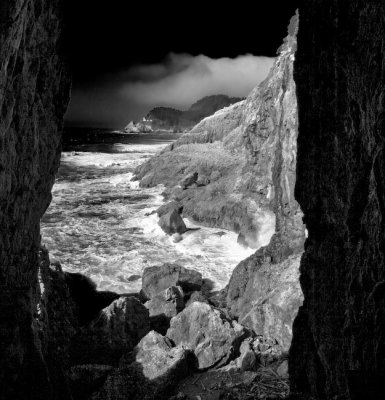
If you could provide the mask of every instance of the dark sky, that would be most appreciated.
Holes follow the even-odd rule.
[[[274,57],[277,49],[286,35],[289,20],[295,11],[298,1],[282,0],[224,2],[190,2],[114,0],[65,0],[66,24],[65,43],[73,75],[73,95],[67,120],[73,124],[117,127],[144,112],[144,108],[150,105],[146,101],[139,107],[135,99],[128,98],[133,92],[136,97],[142,86],[129,87],[123,96],[122,89],[132,82],[155,81],[164,80],[155,88],[159,93],[167,84],[170,73],[178,82],[176,90],[183,90],[180,80],[186,79],[178,75],[181,69],[189,69],[188,80],[197,70],[210,69],[213,64],[216,71],[221,71],[221,63],[229,75],[236,70],[229,60],[245,55]],[[247,75],[251,69],[250,59],[244,58],[234,62],[240,68],[240,75]],[[254,59],[256,67],[262,75],[266,69],[266,60]],[[177,105],[174,94],[170,99],[165,98],[163,105]],[[221,76],[211,90],[219,90]],[[236,92],[223,86],[224,92]],[[149,71],[149,67],[154,66],[156,73]],[[216,63],[217,58],[228,62]],[[153,91],[153,87],[146,87],[147,92]],[[158,94],[154,101],[160,102]],[[248,86],[243,80],[240,85]],[[254,84],[259,84],[259,77]],[[181,107],[186,104],[181,100]],[[110,109],[111,118],[107,117]]]

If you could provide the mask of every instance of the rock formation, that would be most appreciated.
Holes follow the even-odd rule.
[[[204,119],[160,154],[137,168],[136,177],[144,187],[153,186],[161,183],[167,186],[165,196],[177,201],[183,208],[183,214],[205,225],[233,230],[241,235],[247,245],[256,248],[269,244],[270,236],[277,232],[274,240],[291,248],[302,249],[303,233],[300,210],[294,199],[294,192],[296,157],[297,113],[295,86],[292,73],[296,43],[295,29],[288,36],[279,51],[278,56],[267,78],[251,92],[247,99],[227,107]],[[194,175],[194,184],[182,185],[184,180]],[[293,251],[288,248],[281,251],[287,255]],[[293,242],[288,246],[288,240],[282,239],[284,235]]]
[[[294,336],[290,359],[290,373],[293,392],[312,394],[317,399],[379,399],[385,396],[385,313],[384,216],[385,126],[384,111],[385,57],[384,48],[385,26],[385,3],[374,1],[329,1],[311,0],[301,2],[298,44],[295,66],[299,114],[299,125],[296,197],[303,211],[308,233],[304,255],[301,262],[301,284],[304,295],[304,303],[298,314],[294,326]]]
[[[69,97],[69,80],[59,52],[61,36],[61,16],[59,10],[59,0],[2,0],[0,8],[0,107],[1,111],[0,134],[0,366],[0,398],[13,399],[44,399],[52,397],[57,380],[54,375],[60,372],[45,359],[48,349],[45,335],[38,335],[36,326],[33,322],[33,315],[37,313],[39,252],[40,239],[39,222],[51,199],[51,189],[59,162],[62,122]],[[57,398],[65,397],[64,391],[57,390]]]
[[[298,27],[298,17],[294,16],[291,21],[285,42],[267,80],[258,89],[259,96],[250,96],[246,101],[247,118],[244,132],[248,153],[257,167],[256,174],[271,177],[271,185],[264,187],[270,192],[276,219],[275,233],[267,246],[260,248],[256,253],[240,263],[234,270],[227,289],[227,305],[232,315],[238,318],[239,322],[251,328],[257,333],[277,340],[285,351],[289,350],[292,334],[292,324],[302,300],[302,294],[299,286],[298,271],[301,254],[303,250],[304,230],[301,211],[294,197],[294,186],[296,175],[297,106],[293,73],[293,64],[296,47],[296,34]]]
[[[136,133],[144,133],[160,131],[179,132],[188,131],[201,120],[206,117],[211,115],[217,111],[241,100],[240,98],[230,97],[226,95],[211,95],[203,98],[194,103],[188,110],[183,111],[168,107],[157,107],[153,109],[139,122],[130,122],[125,129],[127,133],[131,132]]]

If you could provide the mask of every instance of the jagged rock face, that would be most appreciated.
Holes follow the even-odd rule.
[[[301,284],[304,295],[304,303],[296,319],[290,361],[290,373],[293,392],[312,393],[316,399],[378,399],[383,397],[385,390],[385,271],[384,261],[385,161],[384,155],[385,141],[384,97],[385,67],[384,43],[385,31],[385,3],[370,1],[329,2],[311,0],[302,2],[295,69],[299,109],[299,125],[296,197],[304,213],[304,219],[309,233],[301,266]]]
[[[141,186],[154,186],[160,183],[165,184],[168,188],[165,195],[177,200],[183,207],[183,214],[190,217],[201,224],[232,230],[242,235],[249,246],[256,249],[269,243],[271,236],[276,232],[276,254],[281,247],[284,258],[294,251],[303,251],[303,236],[302,215],[294,198],[295,169],[296,164],[297,110],[295,84],[293,78],[293,64],[296,47],[295,29],[293,28],[280,49],[278,56],[267,78],[248,95],[247,99],[219,111],[203,120],[161,153],[136,169],[136,178],[141,180]],[[198,173],[197,186],[182,190],[175,187],[183,177],[192,173]],[[295,19],[292,26],[296,26]]]
[[[33,330],[32,318],[35,306],[33,296],[37,286],[39,243],[40,245],[39,221],[50,201],[50,193],[60,156],[60,133],[69,95],[69,81],[58,51],[60,28],[59,0],[2,0],[0,8],[0,200],[0,385],[0,398],[47,398],[50,392],[46,368],[43,361],[42,346],[37,335]]]
[[[255,89],[255,94],[248,97],[245,104],[244,139],[250,164],[254,164],[252,169],[254,184],[265,197],[271,201],[276,221],[275,232],[268,245],[259,249],[256,253],[240,263],[235,269],[230,280],[227,293],[227,304],[233,316],[239,318],[240,322],[253,329],[258,334],[262,334],[277,340],[284,350],[288,349],[291,339],[291,326],[302,300],[302,294],[299,286],[298,275],[299,260],[303,250],[304,230],[301,211],[294,197],[294,187],[296,175],[297,106],[295,84],[293,78],[293,64],[296,47],[296,35],[299,17],[294,16],[289,27],[289,34],[280,50],[280,54],[275,63],[268,77],[259,88]]]

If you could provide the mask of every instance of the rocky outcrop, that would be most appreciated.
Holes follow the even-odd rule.
[[[295,84],[293,78],[293,64],[296,47],[296,35],[298,20],[297,16],[292,19],[289,29],[289,34],[271,71],[269,77],[257,90],[259,95],[249,97],[246,101],[247,118],[245,122],[245,138],[248,155],[256,167],[257,178],[262,186],[269,193],[275,215],[275,232],[268,245],[259,249],[256,253],[240,263],[234,270],[227,289],[227,305],[233,317],[237,317],[241,323],[253,329],[255,333],[277,340],[284,350],[288,350],[291,341],[293,320],[302,301],[302,294],[299,286],[298,269],[305,236],[301,210],[294,197],[294,187],[296,176],[296,164],[297,114]]]
[[[169,328],[166,335],[177,345],[184,345],[193,350],[198,362],[199,369],[204,369],[215,366],[217,367],[225,364],[236,356],[242,341],[248,333],[242,326],[235,321],[231,321],[223,312],[205,303],[197,302],[193,302],[191,305],[171,320]]]
[[[148,267],[144,269],[142,277],[142,292],[145,298],[150,299],[172,286],[180,286],[185,293],[193,292],[201,289],[203,283],[202,280],[202,276],[199,272],[182,267],[176,264],[165,264],[161,266]]]
[[[317,399],[381,399],[385,392],[385,307],[384,222],[385,142],[384,95],[385,73],[384,63],[385,3],[359,0],[335,2],[312,0],[301,2],[298,47],[295,69],[299,110],[299,125],[296,197],[304,213],[304,219],[309,233],[301,266],[301,285],[304,295],[304,303],[295,321],[293,343],[290,356],[290,374],[293,392],[310,393]]]
[[[187,110],[183,111],[168,107],[157,107],[153,109],[139,122],[130,122],[125,129],[126,132],[143,133],[160,131],[179,132],[184,132],[189,130],[200,121],[204,118],[211,115],[217,111],[227,107],[234,103],[240,102],[241,98],[235,98],[224,95],[213,95],[211,96],[207,96],[197,101]]]
[[[128,351],[132,350],[142,337],[146,335],[150,330],[149,310],[135,297],[130,297],[121,297],[113,302],[107,307],[101,311],[100,315],[87,326],[78,333],[77,337],[72,340],[70,352],[72,364],[83,364],[88,363],[99,364],[116,365],[123,354]]]
[[[181,216],[178,211],[174,209],[165,214],[161,216],[158,222],[159,225],[164,232],[169,235],[172,235],[176,233],[178,234],[182,234],[186,232],[187,228]]]
[[[190,351],[180,346],[174,347],[169,339],[153,331],[152,331],[140,341],[135,350],[134,359],[130,362],[124,363],[108,377],[102,389],[92,396],[92,400],[118,400],[122,399],[139,400],[149,400],[168,399],[170,394],[170,390],[178,380],[188,375],[194,368],[194,362]]]
[[[241,234],[245,244],[256,249],[267,245],[275,231],[276,253],[280,247],[283,255],[302,250],[304,230],[301,221],[302,215],[294,198],[295,169],[296,165],[297,111],[293,66],[296,42],[295,29],[287,37],[267,78],[251,92],[247,99],[220,111],[206,118],[162,152],[137,168],[135,177],[141,180],[141,186],[154,186],[162,182],[166,187],[165,196],[178,201],[183,210],[183,216],[188,216],[203,225],[228,229]],[[182,189],[177,184],[193,174],[197,177],[194,184]]]
[[[3,0],[0,7],[0,107],[1,111],[0,134],[0,325],[0,398],[15,399],[42,399],[53,397],[56,370],[45,361],[47,344],[43,342],[47,336],[38,334],[32,317],[37,311],[38,298],[33,296],[38,290],[39,247],[40,243],[39,222],[51,199],[51,189],[59,163],[62,122],[69,98],[69,80],[59,52],[59,43],[61,39],[61,17],[58,0],[42,0],[38,2],[30,0]],[[65,391],[61,390],[55,397],[65,399]]]
[[[137,134],[142,133],[149,133],[153,132],[153,130],[149,122],[148,122],[144,119],[140,122],[136,123],[132,121],[124,128],[124,132],[127,133],[133,133]]]

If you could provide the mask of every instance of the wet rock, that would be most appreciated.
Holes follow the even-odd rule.
[[[187,228],[181,216],[178,211],[174,209],[174,210],[170,211],[165,214],[162,215],[159,220],[158,223],[162,230],[169,235],[176,234],[174,233],[182,234],[186,232]]]
[[[155,295],[172,286],[180,286],[185,294],[196,290],[200,290],[202,286],[202,276],[199,272],[185,268],[176,264],[165,264],[161,266],[148,267],[144,269],[142,279],[142,293],[148,300],[155,296]]]
[[[176,234],[172,235],[172,240],[174,243],[178,243],[182,241],[183,240],[183,236],[180,234],[178,233],[174,233]]]
[[[83,400],[88,398],[89,396],[103,385],[108,376],[112,371],[113,367],[107,365],[91,364],[85,365],[77,365],[70,368],[66,375],[69,382],[70,390],[74,400]]]
[[[179,184],[183,189],[187,189],[190,186],[196,183],[198,178],[198,173],[196,172],[192,173],[191,173],[184,177]]]
[[[175,201],[171,201],[159,207],[156,212],[160,218],[163,215],[168,213],[168,212],[176,210],[179,214],[181,214],[183,210],[183,208],[179,203]]]
[[[194,360],[191,352],[181,346],[173,347],[169,339],[153,331],[152,331],[140,341],[135,350],[134,361],[126,365],[122,365],[113,373],[108,377],[102,389],[91,398],[95,400],[150,400],[167,399],[170,395],[170,389],[182,378],[188,375],[194,369]]]
[[[173,286],[156,295],[150,300],[145,303],[145,307],[149,310],[149,314],[151,322],[151,326],[157,331],[162,333],[166,332],[169,326],[169,322],[171,318],[177,315],[184,307],[184,297],[182,289],[179,287]]]
[[[124,352],[132,350],[139,340],[149,332],[150,326],[149,311],[136,297],[121,297],[102,310],[99,316],[81,331],[73,341],[71,348],[71,356],[73,364],[86,364],[90,363],[115,365]]]
[[[198,359],[199,369],[203,369],[215,366],[220,366],[224,365],[233,358],[234,358],[242,341],[248,333],[242,326],[235,321],[228,320],[223,312],[205,303],[195,302],[171,320],[167,335],[176,345],[185,345],[194,351],[195,355]]]

